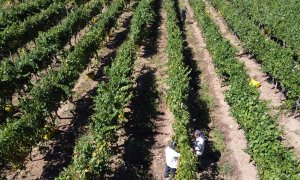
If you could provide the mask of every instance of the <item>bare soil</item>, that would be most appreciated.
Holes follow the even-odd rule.
[[[122,147],[122,154],[119,161],[121,166],[115,170],[113,179],[163,179],[163,172],[165,165],[165,160],[164,151],[173,134],[172,126],[174,118],[167,106],[165,97],[167,88],[166,82],[167,74],[167,62],[168,62],[166,50],[167,37],[166,24],[166,11],[160,8],[160,14],[155,24],[150,28],[152,32],[142,47],[139,52],[140,56],[136,60],[134,69],[135,69],[134,75],[136,84],[133,90],[134,97],[129,106],[128,121],[122,130],[120,130],[121,137],[119,138],[119,142]],[[156,1],[158,6],[158,1]]]
[[[267,101],[269,106],[271,110],[271,115],[279,116],[278,121],[280,126],[284,131],[284,144],[291,149],[292,147],[299,159],[300,157],[300,117],[295,118],[286,114],[286,113],[280,110],[284,103],[284,96],[281,97],[281,93],[278,93],[280,89],[275,89],[265,73],[263,73],[261,66],[257,61],[248,54],[245,54],[245,51],[242,46],[240,41],[229,28],[224,20],[222,16],[220,16],[210,3],[206,2],[206,7],[214,21],[220,27],[220,31],[225,38],[229,40],[233,47],[235,47],[238,51],[237,57],[241,62],[245,64],[246,70],[250,77],[260,82],[262,86],[259,88],[260,94],[260,99]]]
[[[235,171],[229,179],[258,179],[258,175],[257,170],[253,163],[250,160],[250,156],[244,151],[247,147],[247,142],[245,138],[244,132],[239,126],[235,120],[230,113],[230,107],[225,101],[223,93],[226,88],[221,86],[221,80],[216,77],[218,77],[213,66],[212,59],[209,53],[206,48],[205,39],[204,41],[203,35],[194,18],[193,12],[187,0],[183,0],[184,7],[188,8],[187,9],[187,17],[186,21],[188,22],[186,25],[188,40],[195,55],[195,59],[199,62],[199,67],[203,73],[202,76],[209,84],[209,89],[213,95],[216,107],[212,113],[212,116],[214,120],[214,124],[224,133],[227,147],[229,150],[228,159],[230,159],[230,164],[235,167]]]
[[[196,129],[201,130],[201,132],[205,134],[207,140],[205,143],[205,149],[203,154],[199,160],[197,165],[198,169],[198,173],[197,175],[198,179],[223,179],[222,175],[219,174],[219,165],[224,152],[221,152],[215,148],[215,143],[211,133],[214,128],[212,118],[210,114],[210,106],[204,94],[205,93],[203,87],[205,86],[205,82],[201,75],[203,75],[199,67],[195,54],[191,45],[193,39],[189,33],[193,33],[189,30],[188,21],[182,21],[180,13],[181,12],[180,8],[184,8],[183,1],[179,1],[176,5],[177,18],[180,19],[179,24],[182,33],[184,52],[184,62],[186,67],[190,69],[189,78],[189,85],[188,100],[186,104],[190,117],[189,127],[190,137],[191,142],[195,140],[194,134],[193,134]]]
[[[174,133],[172,127],[174,120],[174,116],[170,111],[167,106],[165,96],[166,98],[166,92],[168,88],[165,80],[168,78],[167,73],[167,68],[168,58],[166,50],[167,44],[167,40],[166,17],[166,10],[161,7],[160,12],[161,23],[159,27],[158,46],[158,52],[156,56],[152,60],[150,66],[156,69],[155,76],[158,86],[158,91],[160,95],[158,107],[157,111],[159,112],[158,118],[154,120],[155,126],[154,144],[151,150],[152,158],[151,166],[150,167],[150,171],[154,179],[163,179],[163,172],[165,165],[165,156],[164,151],[172,137]]]

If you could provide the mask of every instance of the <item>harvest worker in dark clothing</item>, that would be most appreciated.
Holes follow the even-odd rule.
[[[178,159],[180,156],[180,154],[179,153],[175,151],[176,146],[176,142],[171,142],[169,146],[165,149],[166,161],[166,165],[164,173],[164,177],[166,178],[169,177],[169,180],[173,180],[172,179],[175,175],[178,164]],[[169,175],[170,173],[170,177]]]

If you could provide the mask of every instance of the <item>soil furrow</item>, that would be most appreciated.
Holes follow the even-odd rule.
[[[214,120],[215,125],[225,134],[225,139],[228,150],[229,150],[230,162],[235,168],[235,172],[230,179],[258,179],[258,174],[256,168],[250,160],[250,156],[244,151],[247,147],[247,142],[245,138],[244,132],[239,126],[235,120],[230,113],[230,109],[229,105],[225,102],[225,98],[223,93],[226,88],[221,86],[221,81],[218,77],[215,70],[212,60],[211,56],[206,48],[206,44],[201,31],[194,19],[193,11],[189,4],[187,0],[183,0],[184,7],[188,8],[187,9],[187,30],[188,40],[195,54],[195,58],[198,62],[199,67],[202,73],[202,76],[208,84],[210,92],[213,96],[216,107],[213,110],[211,115]]]
[[[167,88],[166,81],[167,75],[167,62],[168,62],[166,50],[167,41],[166,20],[166,12],[161,6],[161,1],[156,1],[157,5],[156,7],[159,14],[154,24],[151,28],[151,32],[149,37],[139,51],[140,57],[138,57],[135,63],[135,71],[134,75],[136,80],[136,84],[133,91],[134,97],[129,107],[128,117],[128,121],[122,130],[119,131],[120,135],[118,144],[121,148],[121,155],[117,158],[121,159],[118,163],[124,167],[118,167],[113,178],[111,179],[159,179],[163,179],[163,172],[165,165],[165,160],[164,151],[173,134],[172,125],[174,121],[174,118],[167,106],[165,97]]]
[[[161,4],[160,11],[160,24],[159,28],[157,45],[158,51],[155,57],[151,61],[149,66],[157,69],[155,73],[155,77],[157,81],[158,86],[159,98],[159,102],[157,108],[157,110],[159,113],[158,117],[154,121],[155,128],[154,137],[154,144],[151,150],[152,156],[152,160],[150,168],[150,171],[154,179],[163,179],[163,172],[165,165],[165,155],[164,151],[172,137],[174,133],[172,127],[173,122],[174,123],[175,119],[173,115],[170,111],[167,106],[166,99],[166,92],[168,88],[166,83],[167,75],[167,70],[168,56],[166,51],[167,43],[166,16],[167,16],[166,11]]]

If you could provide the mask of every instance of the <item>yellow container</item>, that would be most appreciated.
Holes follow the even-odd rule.
[[[12,105],[9,104],[5,106],[5,111],[9,113],[12,112]]]
[[[255,80],[256,79],[251,79],[249,83],[249,85],[255,87],[255,88],[259,88],[261,85],[261,83],[260,82]]]

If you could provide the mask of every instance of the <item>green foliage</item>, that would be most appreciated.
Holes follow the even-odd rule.
[[[22,163],[24,159],[31,150],[31,147],[37,144],[42,139],[41,134],[43,134],[43,129],[46,123],[46,119],[50,114],[52,112],[57,110],[60,105],[60,102],[67,99],[76,81],[79,77],[80,73],[84,70],[97,49],[102,43],[112,27],[116,24],[116,19],[121,13],[123,8],[123,4],[120,6],[113,6],[103,13],[95,25],[77,44],[72,52],[63,60],[58,70],[50,70],[47,76],[42,77],[37,86],[36,86],[30,90],[29,97],[23,99],[21,103],[21,108],[22,116],[18,119],[12,120],[0,133],[0,157],[7,161],[14,163]]]
[[[176,179],[196,179],[197,165],[195,156],[193,152],[191,151],[190,142],[188,131],[188,125],[190,119],[186,104],[188,98],[189,88],[189,75],[190,71],[185,67],[183,60],[184,60],[183,53],[183,40],[181,36],[181,31],[178,25],[178,22],[175,10],[175,2],[170,0],[166,0],[165,6],[167,11],[167,25],[168,39],[167,44],[168,60],[168,79],[167,83],[169,87],[167,94],[167,102],[169,107],[171,111],[174,115],[176,120],[173,126],[175,134],[175,138],[178,143],[179,149],[181,155],[177,172]]]
[[[246,73],[244,66],[235,57],[235,49],[233,49],[228,41],[224,40],[218,28],[205,12],[205,6],[203,1],[189,0],[192,6],[196,17],[203,30],[206,39],[207,47],[213,57],[214,63],[217,70],[221,76],[225,77],[225,81],[230,87],[226,94],[226,99],[231,107],[231,111],[233,115],[237,120],[246,133],[246,137],[248,141],[248,152],[256,163],[258,167],[260,178],[265,179],[300,179],[300,167],[295,155],[284,147],[280,140],[281,133],[278,129],[276,120],[269,115],[269,110],[265,102],[259,100],[259,92],[254,88],[248,85],[249,78]]]
[[[247,51],[252,53],[256,55],[256,59],[261,62],[262,68],[264,72],[273,76],[277,80],[282,84],[288,92],[287,96],[289,100],[290,106],[293,106],[295,101],[297,101],[300,97],[300,65],[293,58],[294,54],[290,50],[283,48],[278,44],[264,36],[260,31],[257,26],[246,17],[239,9],[234,7],[229,3],[222,0],[212,0],[212,2],[224,15],[225,20],[243,43]]]
[[[13,24],[14,23],[19,23],[27,18],[29,18],[28,17],[40,12],[43,9],[48,7],[53,1],[54,0],[34,0],[27,3],[22,3],[11,8],[3,10],[0,10],[0,29],[3,29]]]
[[[62,17],[66,15],[66,10],[65,6],[63,2],[55,2],[46,9],[35,15],[31,16],[24,21],[20,23],[14,23],[10,26],[6,27],[3,31],[0,32],[0,53],[5,56],[9,55],[11,51],[16,51],[18,48],[37,36],[39,31],[45,31],[50,27],[56,24]]]
[[[283,0],[262,0],[264,1],[254,0],[250,1],[246,0],[235,0],[231,3],[235,6],[235,9],[239,9],[239,12],[242,13],[250,19],[254,23],[259,27],[263,28],[263,30],[266,35],[273,36],[275,35],[278,38],[284,41],[286,46],[290,48],[294,51],[299,55],[300,51],[299,44],[300,38],[300,34],[295,32],[298,32],[300,27],[298,22],[300,21],[299,11],[300,5],[298,1],[296,0],[287,1]],[[300,62],[300,59],[297,60]]]
[[[116,131],[122,120],[124,108],[132,98],[131,91],[133,84],[132,80],[133,64],[136,57],[136,51],[139,44],[145,35],[145,27],[153,22],[154,19],[152,7],[154,0],[142,0],[134,12],[132,21],[131,22],[129,39],[120,47],[119,51],[110,68],[106,69],[105,73],[109,79],[108,83],[102,82],[98,85],[97,91],[97,95],[94,99],[95,105],[95,112],[92,117],[92,121],[90,126],[91,132],[87,135],[80,138],[76,145],[72,163],[60,176],[58,179],[72,179],[76,178],[83,179],[105,179],[105,175],[110,169],[111,166],[110,159],[113,155],[110,144],[116,140]],[[119,3],[123,1],[116,1],[114,4]]]
[[[23,3],[27,3],[31,0],[0,0],[0,8],[1,12],[3,8],[4,11],[4,9],[6,10],[10,8],[12,7],[10,6],[15,6]]]
[[[52,63],[53,58],[59,50],[63,49],[63,48],[68,41],[70,41],[71,37],[82,29],[89,21],[92,17],[101,12],[103,5],[103,0],[93,0],[88,3],[77,8],[74,8],[64,20],[58,25],[52,28],[46,32],[40,33],[36,41],[36,48],[33,50],[24,54],[20,58],[16,58],[14,64],[7,58],[2,60],[0,66],[0,86],[5,88],[0,88],[0,118],[1,116],[1,111],[5,111],[4,110],[6,103],[10,101],[14,92],[18,90],[23,87],[23,85],[28,83],[31,77],[31,73],[35,73],[41,69],[45,68]]]
[[[226,150],[226,146],[225,139],[224,135],[221,130],[215,127],[212,131],[211,134],[214,144],[214,148],[222,153],[224,153]]]

